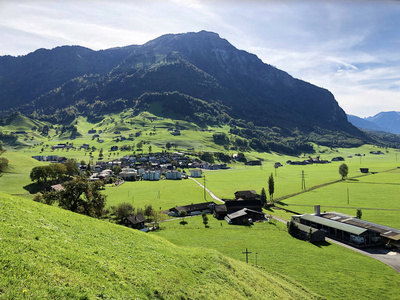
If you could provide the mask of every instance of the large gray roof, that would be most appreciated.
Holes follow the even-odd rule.
[[[305,220],[319,224],[329,227],[337,229],[357,235],[359,235],[367,231],[367,229],[347,224],[335,221],[318,216],[307,214],[301,215],[301,219]]]

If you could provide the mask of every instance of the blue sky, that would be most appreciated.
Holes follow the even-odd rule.
[[[39,48],[52,48],[62,45],[81,45],[95,50],[134,44],[142,44],[163,34],[205,30],[216,32],[236,47],[255,54],[265,62],[285,71],[294,76],[330,90],[343,109],[348,113],[363,117],[373,115],[381,111],[400,110],[400,1],[260,1],[164,0],[66,1],[48,0],[24,1],[16,0],[10,1],[0,0],[0,55],[24,55]]]

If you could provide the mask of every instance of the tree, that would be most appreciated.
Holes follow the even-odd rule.
[[[180,211],[178,215],[178,216],[182,218],[180,222],[181,225],[186,225],[187,223],[184,219],[187,215],[187,211],[183,210],[184,211]]]
[[[204,211],[202,214],[203,223],[206,228],[208,227],[208,218],[206,213]]]
[[[79,170],[77,162],[73,159],[68,159],[64,164],[64,165],[66,168],[66,174],[70,176],[74,176],[79,174]]]
[[[150,154],[152,150],[152,148],[151,144],[148,148],[149,152]]]
[[[348,166],[344,163],[342,163],[339,167],[339,173],[342,177],[342,181],[343,180],[347,177],[348,173]]]
[[[121,203],[115,208],[114,213],[115,215],[118,220],[122,220],[124,218],[134,214],[134,210],[133,206],[129,203]]]
[[[0,172],[4,172],[4,170],[6,170],[8,168],[9,164],[9,162],[7,158],[1,157],[0,158]]]
[[[267,202],[267,197],[266,193],[265,188],[262,188],[261,195],[261,202],[264,207]]]
[[[106,202],[106,196],[101,194],[100,190],[103,185],[102,181],[97,181],[91,182],[85,177],[78,176],[72,180],[67,182],[63,184],[64,190],[58,191],[59,202],[59,206],[65,209],[82,214],[94,217],[100,217],[105,206]]]
[[[152,216],[153,212],[153,210],[152,205],[145,205],[145,208],[143,214],[144,212],[144,216],[146,216],[149,220],[150,216]]]
[[[268,188],[271,202],[272,200],[273,202],[274,186],[274,182],[273,173],[271,173],[268,180]]]
[[[167,151],[168,149],[169,151],[172,146],[170,142],[167,142],[165,148],[166,146]]]
[[[357,209],[356,216],[357,219],[361,219],[362,217],[362,210],[361,209]]]

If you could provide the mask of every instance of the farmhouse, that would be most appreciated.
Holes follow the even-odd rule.
[[[377,245],[391,245],[389,246],[400,248],[400,230],[358,219],[352,216],[336,212],[319,213],[319,206],[316,205],[315,214],[308,214],[292,216],[292,220],[305,225],[322,230],[326,233],[326,235],[332,238],[352,245],[358,247],[367,247]]]
[[[202,213],[203,212],[207,213],[211,213],[212,209],[215,205],[215,203],[213,202],[204,202],[206,203],[190,204],[192,205],[182,206],[177,206],[170,209],[168,215],[173,216],[178,216],[181,211],[186,211],[188,215],[198,215]]]
[[[257,194],[254,190],[249,190],[245,191],[238,191],[234,193],[236,201],[237,200],[260,200],[261,198],[261,196]]]
[[[213,208],[213,213],[215,218],[219,219],[223,219],[229,214],[236,212],[245,208],[248,209],[260,212],[262,212],[262,204],[260,200],[227,200],[224,204],[216,205]]]
[[[262,164],[261,160],[252,160],[254,161],[249,161],[245,162],[245,165],[255,166],[258,165],[262,165]]]
[[[229,223],[227,224],[242,225],[251,225],[256,220],[264,220],[265,218],[265,214],[261,212],[253,210],[246,208],[244,208],[236,212],[226,215],[224,219]]]
[[[140,214],[136,215],[134,215],[123,218],[120,224],[121,224],[127,227],[135,229],[144,229],[145,227],[145,221],[146,221],[145,217]]]

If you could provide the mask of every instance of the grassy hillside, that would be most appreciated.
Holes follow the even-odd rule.
[[[328,243],[310,243],[298,240],[292,237],[287,233],[285,224],[275,222],[256,223],[253,227],[228,225],[225,221],[219,221],[209,216],[209,228],[204,227],[201,216],[184,219],[189,223],[183,226],[177,221],[166,222],[162,223],[162,230],[153,234],[163,237],[177,245],[188,247],[199,247],[217,250],[226,255],[238,260],[245,261],[245,256],[243,252],[246,248],[250,251],[249,258],[249,263],[263,267],[266,271],[283,274],[329,299],[397,299],[400,292],[400,287],[397,283],[400,279],[400,274],[389,267],[378,261],[337,245]]]
[[[178,247],[161,238],[117,225],[83,216],[21,198],[0,193],[0,298],[5,299],[184,299],[307,299],[319,297],[292,280],[287,279],[283,276],[250,266],[209,249]]]

